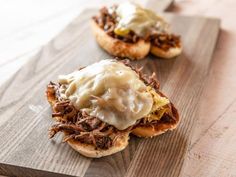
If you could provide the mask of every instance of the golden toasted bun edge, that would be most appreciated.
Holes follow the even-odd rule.
[[[113,146],[105,150],[101,149],[94,149],[96,148],[92,145],[85,144],[75,140],[70,140],[66,142],[75,150],[81,154],[87,157],[94,158],[99,158],[101,157],[110,155],[116,153],[125,149],[128,144],[129,136],[129,132],[122,134],[115,142]]]
[[[152,45],[150,51],[152,54],[158,57],[160,57],[164,59],[168,59],[173,58],[181,54],[182,50],[182,47],[175,47],[171,48],[167,51],[165,51],[162,49],[156,46]]]

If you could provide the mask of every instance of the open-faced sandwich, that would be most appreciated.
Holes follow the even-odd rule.
[[[114,56],[131,59],[135,60],[142,59],[150,52],[154,55],[163,58],[172,58],[178,55],[182,52],[182,46],[181,41],[179,36],[169,33],[168,26],[169,26],[164,19],[153,12],[138,5],[130,2],[126,2],[108,8],[104,6],[100,11],[98,15],[92,18],[91,23],[92,30],[97,41],[100,46],[109,53]]]
[[[178,125],[179,117],[177,110],[166,96],[161,93],[159,89],[159,84],[155,78],[155,74],[148,76],[144,75],[141,70],[133,67],[126,61],[121,61],[106,59],[83,68],[66,75],[60,75],[57,83],[50,82],[47,87],[46,93],[48,101],[52,107],[52,116],[57,123],[50,128],[50,138],[59,132],[64,132],[64,141],[80,153],[88,157],[92,157],[96,158],[112,154],[122,150],[128,145],[129,135],[131,133],[141,137],[150,137],[158,135],[168,130],[173,130]]]

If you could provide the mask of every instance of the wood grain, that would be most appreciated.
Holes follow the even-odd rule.
[[[172,12],[184,15],[201,15],[214,17],[222,19],[221,30],[215,52],[213,56],[206,84],[204,86],[204,90],[199,103],[198,121],[197,121],[190,147],[188,151],[183,170],[183,177],[236,177],[236,140],[235,128],[236,106],[235,108],[236,93],[233,91],[236,90],[236,62],[235,58],[236,44],[236,22],[234,19],[236,12],[234,8],[236,4],[235,0],[219,1],[215,0],[209,1],[200,0],[192,1],[181,1],[179,0],[171,10]]]
[[[50,172],[63,175],[84,176],[179,176],[187,148],[190,142],[192,129],[196,120],[197,103],[199,99],[204,81],[207,73],[218,34],[219,24],[219,20],[196,17],[190,17],[166,15],[166,17],[171,23],[173,27],[173,31],[182,35],[184,44],[184,53],[178,58],[171,60],[164,60],[156,59],[152,56],[148,56],[148,59],[134,63],[132,64],[143,65],[145,72],[150,73],[156,70],[164,92],[169,96],[179,109],[182,119],[182,121],[178,129],[153,139],[140,139],[132,137],[130,144],[124,151],[108,157],[93,160],[83,157],[68,147],[68,145],[60,143],[61,137],[59,137],[53,141],[48,140],[47,134],[47,130],[52,123],[50,117],[51,111],[45,99],[44,93],[46,84],[51,80],[56,80],[58,74],[68,73],[78,68],[92,63],[101,59],[111,58],[98,47],[93,38],[89,29],[88,20],[95,11],[89,10],[75,20],[60,34],[40,51],[40,52],[15,74],[15,76],[1,87],[0,92],[1,97],[0,102],[0,145],[1,143],[0,152],[0,172],[6,175],[43,176],[38,171],[48,173],[47,175],[53,175]],[[204,40],[207,36],[208,40]],[[26,168],[31,170],[23,170]]]

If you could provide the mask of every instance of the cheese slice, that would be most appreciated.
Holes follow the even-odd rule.
[[[122,63],[112,60],[103,60],[93,64],[83,69],[67,75],[63,75],[59,76],[59,83],[63,85],[59,91],[61,96],[67,99],[71,100],[72,104],[78,109],[86,111],[89,115],[98,117],[98,118],[107,123],[114,126],[118,129],[123,130],[134,124],[137,120],[147,116],[151,111],[153,107],[153,95],[147,91],[147,87],[142,80],[140,80],[136,72]]]
[[[145,37],[151,30],[155,28],[155,30],[160,32],[165,31],[167,30],[168,26],[168,24],[164,21],[165,20],[153,12],[138,5],[134,3],[130,2],[123,2],[125,3],[121,3],[117,8],[116,11],[117,17],[118,15],[117,22],[118,22],[114,32],[118,35],[124,36],[128,34],[130,30],[134,31],[138,36]]]

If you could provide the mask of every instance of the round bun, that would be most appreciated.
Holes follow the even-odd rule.
[[[178,125],[180,120],[179,115],[176,109],[172,103],[172,108],[173,116],[175,117],[175,121],[166,123],[164,122],[157,123],[155,124],[142,126],[138,126],[134,129],[132,130],[132,134],[133,134],[139,137],[146,137],[144,138],[153,137],[162,134],[169,130],[174,130]]]
[[[146,42],[142,39],[138,39],[140,40],[136,43],[127,43],[122,41],[118,39],[116,39],[110,36],[103,30],[102,30],[94,20],[91,20],[91,27],[97,42],[101,47],[109,53],[114,56],[121,57],[123,58],[126,57],[133,60],[137,60],[142,59],[149,53],[150,49],[150,42]]]
[[[81,154],[87,157],[95,158],[99,158],[101,157],[110,155],[116,153],[125,149],[128,144],[129,137],[129,133],[127,132],[118,137],[113,146],[108,149],[105,150],[101,149],[94,149],[96,148],[92,145],[90,145],[83,143],[78,142],[80,141],[72,140],[68,140],[67,143],[75,150]]]
[[[182,50],[182,47],[175,47],[171,48],[167,51],[165,51],[162,49],[156,46],[152,45],[151,48],[150,52],[154,55],[158,57],[160,57],[164,59],[167,59],[175,57],[181,54]]]

